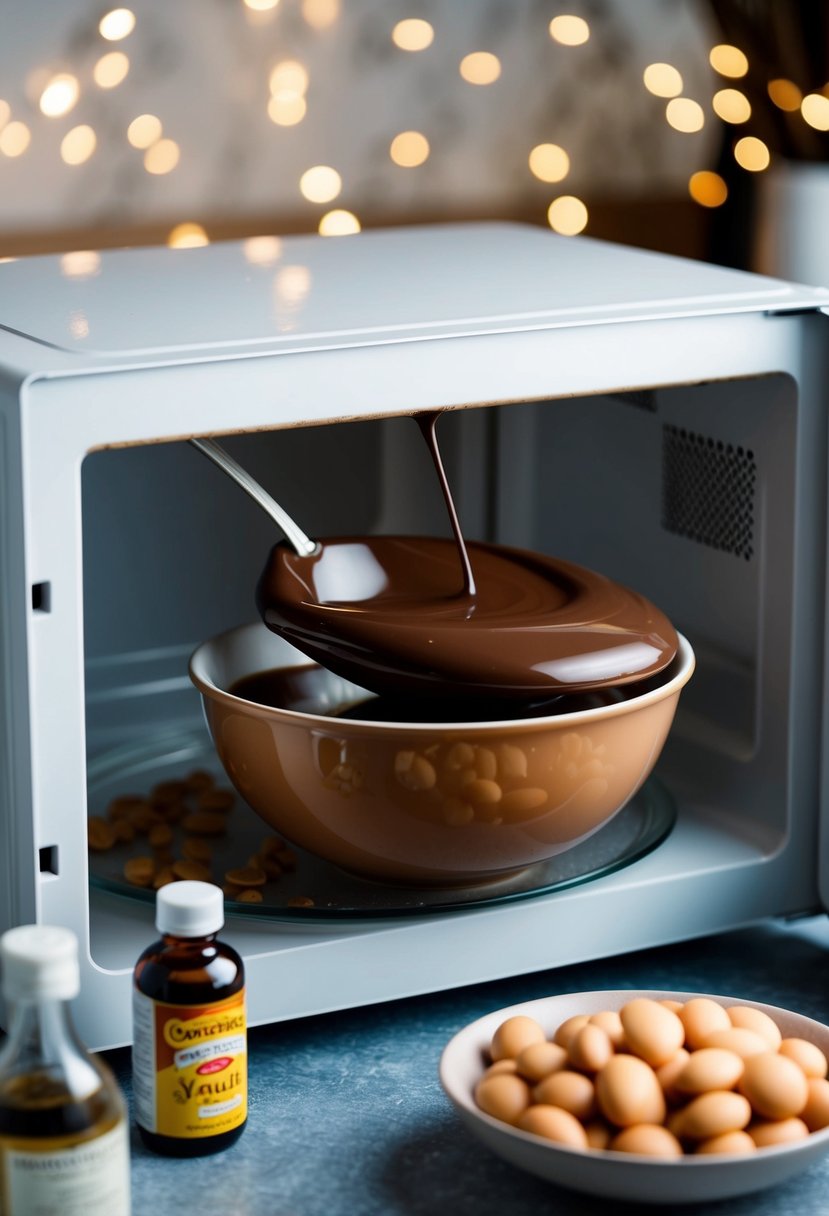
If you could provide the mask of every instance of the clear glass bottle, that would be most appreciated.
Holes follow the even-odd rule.
[[[0,939],[3,995],[10,1005],[9,1034],[0,1056],[0,1216],[130,1216],[128,1124],[126,1106],[112,1074],[102,1061],[88,1052],[74,1031],[67,1003],[77,995],[80,985],[77,938],[68,928],[30,924],[7,931]]]
[[[163,936],[144,951],[135,966],[133,993],[133,1085],[137,1123],[144,1143],[155,1152],[170,1156],[202,1156],[230,1147],[244,1131],[247,1115],[247,1059],[244,967],[237,952],[216,938],[224,923],[224,903],[222,889],[205,882],[181,881],[161,887],[156,898],[156,926]]]

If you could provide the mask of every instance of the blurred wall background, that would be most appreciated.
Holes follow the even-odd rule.
[[[129,10],[93,0],[5,0],[0,41],[0,256],[118,244],[192,243],[237,236],[316,231],[346,234],[368,226],[482,218],[511,218],[740,265],[752,262],[759,176],[793,160],[822,161],[829,127],[825,29],[813,16],[829,6],[818,2],[654,0],[133,0]],[[780,137],[788,129],[813,141],[806,151]]]

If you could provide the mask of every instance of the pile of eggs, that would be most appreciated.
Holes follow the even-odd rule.
[[[687,1153],[746,1154],[768,1146],[799,1140],[829,1125],[829,1085],[826,1056],[816,1045],[802,1038],[784,1038],[773,1018],[759,1009],[738,1005],[725,1006],[705,996],[683,1002],[637,997],[615,1011],[573,1015],[561,1024],[550,1040],[534,1018],[514,1015],[498,1027],[489,1046],[491,1063],[475,1086],[475,1102],[486,1114],[558,1144],[577,1149],[604,1149],[676,1159]]]

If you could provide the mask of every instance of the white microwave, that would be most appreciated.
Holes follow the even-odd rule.
[[[205,638],[256,616],[252,588],[274,534],[265,518],[185,440],[218,436],[312,534],[442,530],[440,499],[423,501],[408,414],[439,409],[449,473],[467,535],[555,554],[617,578],[655,601],[692,643],[698,661],[655,774],[655,792],[619,852],[536,888],[421,907],[352,895],[347,912],[266,908],[229,916],[226,935],[245,957],[253,1025],[547,968],[731,928],[760,918],[813,913],[829,900],[825,687],[829,291],[514,225],[461,225],[371,232],[350,239],[276,238],[186,250],[142,249],[32,258],[0,265],[0,928],[31,920],[68,925],[82,940],[81,1034],[97,1049],[129,1042],[131,967],[154,934],[151,894],[103,884],[88,856],[86,821],[107,789],[124,791],[210,757],[210,745],[187,669],[188,654]]]

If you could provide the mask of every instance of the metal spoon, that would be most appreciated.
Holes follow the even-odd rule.
[[[319,544],[310,539],[299,526],[287,513],[241,465],[215,440],[209,439],[192,438],[189,442],[236,482],[278,525],[293,548],[300,557],[311,556],[319,552]]]

